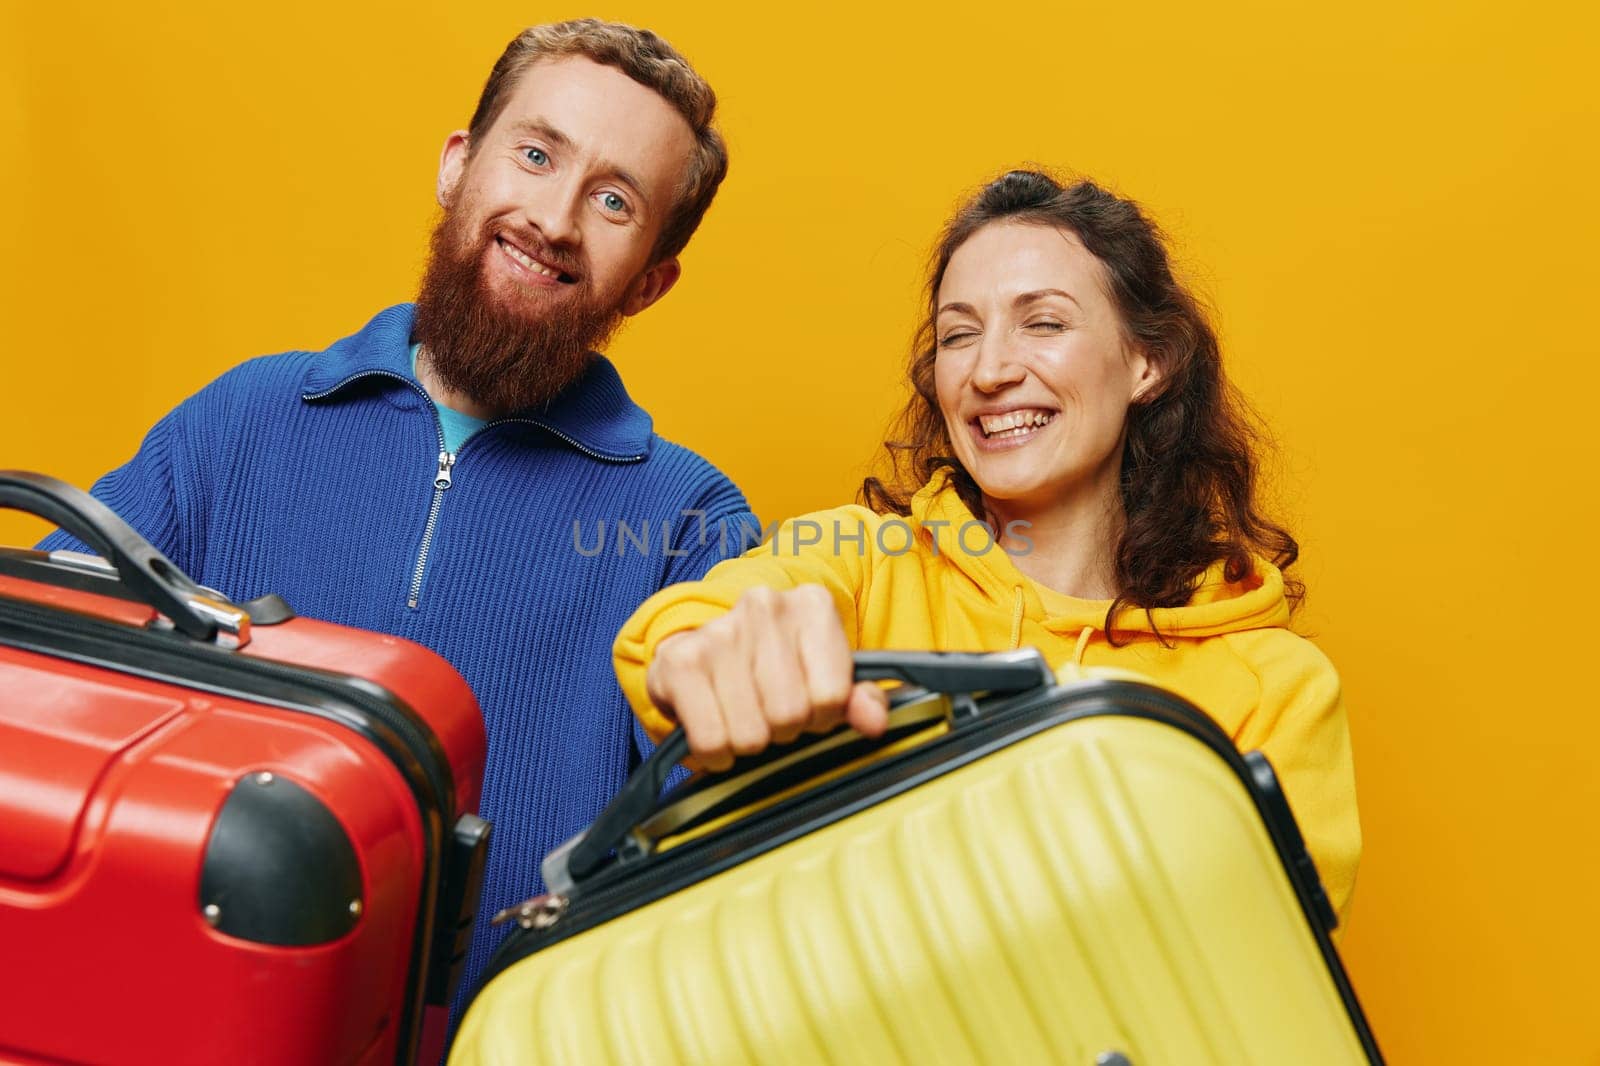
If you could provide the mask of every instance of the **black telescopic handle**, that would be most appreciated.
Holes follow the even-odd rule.
[[[141,600],[167,617],[180,632],[199,640],[213,640],[218,625],[190,606],[189,599],[211,597],[102,502],[74,486],[41,474],[16,470],[0,470],[0,508],[16,509],[46,519],[91,547],[116,569],[120,583]]]
[[[1014,693],[1054,684],[1055,676],[1040,651],[1032,647],[993,653],[874,651],[860,651],[853,654],[855,681],[897,680],[937,693]]]
[[[1056,677],[1041,653],[1033,647],[998,653],[859,651],[853,655],[855,681],[899,680],[935,693],[1016,693],[1054,684]],[[673,768],[689,754],[689,744],[682,728],[674,730],[637,769],[618,794],[586,831],[549,855],[543,868],[546,887],[553,891],[562,891],[598,870],[630,833],[656,810],[662,789]],[[791,751],[814,743],[822,737],[810,735],[785,746]]]

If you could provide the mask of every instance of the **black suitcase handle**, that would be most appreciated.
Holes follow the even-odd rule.
[[[1055,676],[1040,651],[1031,647],[1008,652],[990,653],[859,651],[853,655],[855,681],[898,680],[930,693],[1017,693],[1055,684]],[[658,807],[661,792],[672,769],[690,753],[684,729],[677,728],[661,743],[631,776],[623,788],[589,828],[549,853],[540,867],[547,888],[563,894],[600,869],[605,862]],[[777,745],[756,756],[736,760],[724,776],[742,773],[753,762],[774,760],[821,743],[849,728],[843,725],[829,734],[806,735],[786,745]]]
[[[96,550],[117,572],[119,583],[140,601],[162,613],[177,630],[194,639],[209,641],[216,639],[220,622],[210,614],[227,614],[230,605],[219,603],[102,502],[76,487],[45,475],[21,470],[0,470],[0,508],[14,509],[46,519]]]

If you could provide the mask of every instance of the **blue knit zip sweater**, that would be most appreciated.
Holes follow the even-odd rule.
[[[293,352],[250,360],[225,374],[156,423],[131,461],[103,477],[91,490],[193,578],[239,601],[277,592],[301,615],[405,637],[437,651],[462,673],[480,702],[489,743],[480,814],[494,823],[481,903],[461,993],[469,992],[502,934],[486,922],[495,911],[543,891],[537,867],[545,852],[586,826],[616,792],[648,743],[620,693],[611,665],[611,645],[623,622],[644,599],[666,584],[697,578],[737,546],[755,521],[739,489],[703,458],[654,435],[649,415],[630,400],[613,366],[602,357],[547,410],[495,421],[465,442],[448,468],[449,488],[439,489],[441,436],[433,404],[412,375],[408,351],[413,308],[405,304],[382,311],[360,332],[319,353]],[[649,552],[617,536],[619,518],[636,532],[649,523]],[[59,532],[41,547],[85,549]]]

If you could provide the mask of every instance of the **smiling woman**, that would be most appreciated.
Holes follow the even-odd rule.
[[[1116,541],[1118,512],[1104,502],[1116,496],[1123,466],[1120,448],[1130,407],[1156,388],[1161,379],[1160,367],[1143,348],[1128,345],[1097,262],[1071,230],[1007,219],[979,230],[950,257],[940,283],[933,368],[937,405],[951,453],[974,487],[981,485],[982,509],[1002,520],[1030,522],[1034,526],[1089,524],[1062,542],[1089,550],[1074,559],[1055,552],[1018,565],[1046,586],[1110,597],[1116,588],[1106,549]]]
[[[943,469],[964,504],[999,527],[1022,519],[1062,550],[1030,553],[1018,566],[1043,586],[1110,599],[1103,629],[1113,634],[1122,608],[1176,608],[1188,603],[1200,576],[1219,562],[1233,582],[1257,571],[1260,560],[1286,571],[1299,555],[1293,536],[1261,514],[1256,493],[1259,443],[1252,414],[1224,375],[1218,340],[1195,298],[1174,278],[1161,234],[1134,204],[1084,180],[1066,189],[1044,174],[1015,170],[990,183],[948,223],[933,257],[925,313],[908,368],[913,395],[900,416],[899,439],[886,444],[904,488],[867,478],[862,497],[873,509],[909,514],[911,493]],[[1290,605],[1302,598],[1299,582],[1284,578]]]
[[[908,368],[913,392],[890,450],[897,476],[863,483],[863,503],[806,516],[781,529],[769,545],[718,565],[703,580],[665,588],[645,603],[623,629],[614,648],[619,680],[641,722],[658,739],[681,724],[694,754],[711,769],[846,718],[863,734],[881,733],[887,712],[881,688],[851,681],[853,649],[1003,650],[1032,644],[1054,663],[1133,670],[1204,708],[1243,750],[1263,750],[1277,770],[1332,903],[1347,907],[1361,848],[1347,725],[1337,675],[1320,651],[1288,627],[1301,589],[1282,573],[1298,555],[1294,538],[1260,514],[1252,422],[1223,375],[1217,340],[1194,298],[1173,277],[1162,237],[1136,205],[1085,181],[1066,187],[1042,173],[1015,171],[988,183],[946,226],[933,258],[926,314]],[[911,541],[881,535],[907,516]]]

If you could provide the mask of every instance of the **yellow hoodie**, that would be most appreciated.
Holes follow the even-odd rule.
[[[940,473],[913,498],[911,517],[884,516],[854,505],[818,512],[784,523],[770,542],[714,567],[703,580],[667,587],[648,599],[624,625],[613,650],[620,686],[647,731],[658,741],[674,726],[647,698],[644,674],[658,643],[673,633],[697,627],[728,611],[747,588],[821,584],[830,590],[853,649],[994,651],[1034,645],[1052,662],[1131,669],[1194,702],[1221,725],[1241,751],[1260,749],[1269,757],[1285,791],[1332,904],[1342,917],[1347,910],[1361,847],[1349,737],[1338,677],[1330,662],[1313,644],[1287,629],[1290,613],[1279,569],[1258,559],[1255,573],[1238,584],[1224,580],[1220,563],[1207,572],[1187,606],[1152,611],[1164,647],[1143,611],[1123,611],[1116,626],[1121,646],[1110,645],[1102,628],[1110,602],[1074,599],[1039,587],[1022,573],[977,527],[961,530],[975,519]]]

